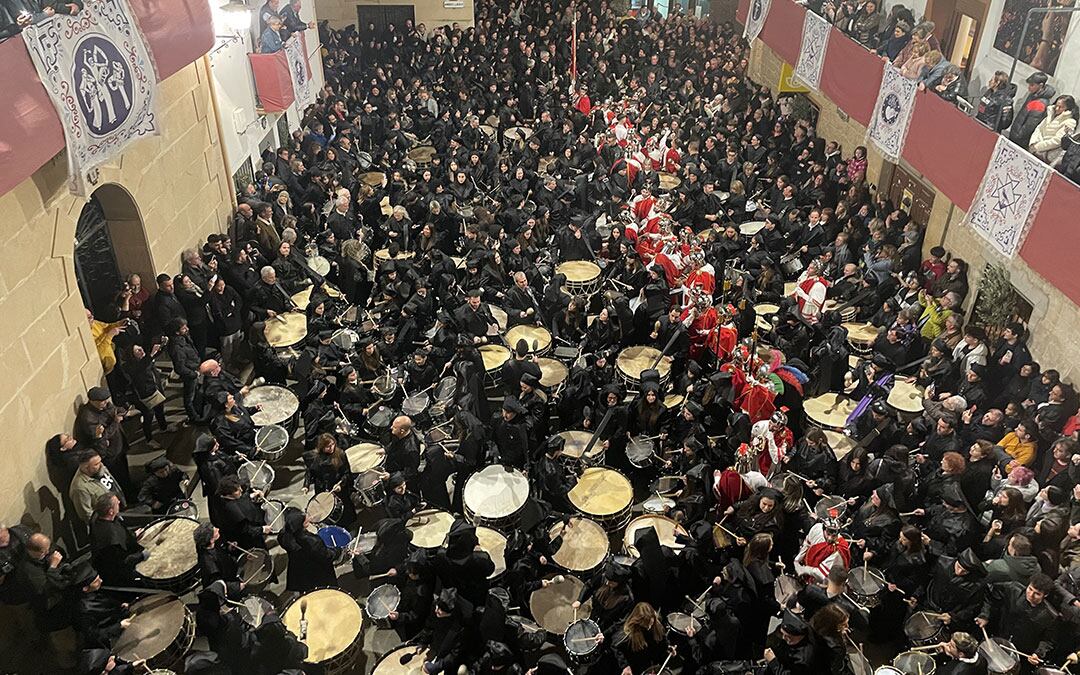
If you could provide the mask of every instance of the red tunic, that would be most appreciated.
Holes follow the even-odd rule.
[[[586,95],[581,95],[578,99],[574,107],[584,115],[588,116],[592,109],[590,98]]]

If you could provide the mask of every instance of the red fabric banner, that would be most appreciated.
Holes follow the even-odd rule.
[[[261,106],[268,113],[280,112],[286,110],[295,100],[295,94],[287,57],[284,50],[269,54],[249,54],[249,59],[256,84],[256,88]]]
[[[62,125],[53,105],[39,79],[22,37],[16,35],[0,44],[0,61],[4,66],[0,71],[0,119],[5,120],[0,132],[0,194],[5,194],[29,177],[65,147]],[[209,51],[215,41],[210,8],[206,0],[171,0],[167,2],[154,2],[150,0],[130,0],[130,4],[152,53],[159,80],[164,80]]]

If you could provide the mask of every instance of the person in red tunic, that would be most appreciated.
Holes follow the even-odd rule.
[[[835,511],[830,511],[830,517],[814,525],[805,538],[801,549],[795,559],[795,568],[800,575],[812,579],[814,583],[822,583],[827,577],[829,572],[835,564],[839,563],[850,570],[851,555],[849,542],[841,536],[838,515]]]
[[[575,108],[580,112],[587,117],[590,115],[592,108],[591,101],[587,93],[587,86],[583,84],[579,86],[579,96],[575,104]]]
[[[680,320],[690,320],[689,331],[689,358],[696,361],[703,355],[714,332],[720,323],[720,317],[716,310],[711,304],[711,296],[698,295],[693,304],[685,309],[680,316]]]

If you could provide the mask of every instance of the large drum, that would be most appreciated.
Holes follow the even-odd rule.
[[[358,474],[384,466],[386,457],[385,450],[381,445],[364,442],[349,447],[345,453],[352,473]]]
[[[764,221],[754,221],[750,222],[746,222],[739,225],[739,230],[742,235],[748,237],[752,237],[763,229],[766,224]],[[785,291],[785,295],[791,295],[786,290]]]
[[[535,360],[541,371],[540,381],[543,386],[553,391],[566,380],[568,373],[568,368],[559,360],[544,357],[540,357]]]
[[[363,621],[363,614],[355,599],[345,592],[334,589],[320,589],[305,594],[296,599],[286,608],[281,617],[284,625],[293,634],[301,636],[301,607],[307,626],[305,643],[309,649],[305,662],[320,665],[327,675],[352,672],[362,648],[361,632]]]
[[[655,531],[661,545],[680,552],[685,546],[675,540],[678,535],[688,536],[687,532],[683,526],[671,518],[661,515],[649,514],[634,518],[627,526],[623,539],[624,551],[634,557],[638,558],[639,554],[634,544],[638,531],[650,527]]]
[[[581,296],[591,296],[600,290],[601,280],[600,281],[601,268],[594,263],[587,261],[569,261],[556,265],[556,273],[562,274],[567,278],[563,288],[572,295]]]
[[[936,664],[932,656],[921,652],[907,651],[896,656],[893,660],[892,665],[904,675],[933,675],[936,671]]]
[[[917,611],[904,621],[904,632],[911,644],[915,646],[926,646],[936,644],[941,641],[946,626],[937,613],[923,611]]]
[[[594,435],[593,432],[572,430],[561,432],[557,435],[564,439],[563,456],[580,461],[590,466],[603,465],[606,453],[603,442],[598,439],[592,446],[587,455],[583,453]]]
[[[569,502],[582,514],[600,523],[606,530],[611,531],[619,529],[627,523],[633,498],[633,489],[629,480],[616,470],[603,467],[589,467],[583,472],[575,486],[568,493]]]
[[[430,549],[435,549],[444,545],[455,518],[452,514],[441,510],[429,509],[418,512],[406,522],[406,527],[412,534],[411,544],[417,548]]]
[[[481,345],[478,350],[484,363],[485,373],[485,387],[489,389],[499,389],[502,385],[502,369],[504,365],[510,358],[510,350],[501,345],[489,345]]]
[[[530,612],[537,623],[548,632],[554,635],[563,635],[571,623],[575,621],[575,611],[572,606],[584,588],[584,584],[577,578],[568,574],[559,575],[563,580],[538,589],[530,593],[529,602]],[[590,617],[592,606],[591,598],[576,611],[577,618]]]
[[[420,145],[411,149],[407,153],[408,159],[414,161],[418,167],[424,167],[431,164],[433,158],[437,155],[437,151],[434,146],[428,145]]]
[[[902,380],[896,380],[886,400],[888,405],[899,413],[903,419],[911,419],[923,413],[923,390],[915,384]]]
[[[831,429],[839,432],[844,429],[848,417],[855,409],[857,403],[844,395],[830,392],[804,401],[804,409],[807,421],[810,425],[823,429]]]
[[[267,461],[278,461],[283,457],[290,440],[290,434],[284,427],[277,424],[271,424],[257,429],[255,437],[255,445],[258,452],[258,457]]]
[[[543,326],[519,325],[508,329],[505,334],[506,344],[516,346],[519,340],[524,340],[527,344],[529,353],[540,355],[546,354],[550,351],[552,340],[551,333]]]
[[[337,493],[328,491],[316,494],[309,501],[306,507],[306,515],[312,524],[334,524],[341,517],[344,511],[344,505]]]
[[[475,531],[478,541],[478,546],[489,555],[494,565],[494,570],[488,576],[489,581],[499,578],[507,570],[506,556],[507,537],[495,530],[482,526],[477,526]]]
[[[241,579],[245,584],[245,588],[254,593],[260,592],[273,577],[275,573],[273,560],[269,552],[265,549],[248,549],[240,558],[240,568],[239,572]]]
[[[288,312],[267,320],[264,324],[264,334],[269,345],[276,349],[286,349],[300,344],[307,336],[307,324],[306,315],[301,312]]]
[[[283,387],[272,385],[263,385],[250,389],[243,399],[243,406],[261,406],[260,410],[252,415],[253,422],[258,426],[262,426],[275,424],[290,429],[295,429],[297,413],[299,409],[299,399],[293,392]]]
[[[770,321],[779,311],[779,306],[771,303],[762,303],[754,305],[756,316],[755,325],[760,332],[769,332],[772,328]]]
[[[374,261],[377,267],[381,267],[381,265],[391,259],[389,248],[383,248],[374,252]],[[406,259],[410,259],[414,257],[414,253],[411,251],[400,251],[393,259],[397,260]]]
[[[381,658],[370,675],[424,675],[423,665],[429,658],[428,649],[411,645],[398,648]]]
[[[989,640],[984,640],[980,645],[979,650],[986,660],[988,673],[994,675],[1013,675],[1020,672],[1020,661],[1018,656],[1014,653],[1015,647],[1011,641],[997,637],[993,637]]]
[[[291,299],[298,309],[305,310],[310,303],[310,299],[315,287],[309,286],[291,296]],[[328,284],[324,284],[321,289],[326,295],[332,298],[340,298],[344,296],[339,290]]]
[[[129,662],[146,659],[149,668],[180,669],[184,657],[191,647],[194,639],[195,623],[193,615],[179,598],[171,594],[155,594],[134,602],[131,606],[131,623],[120,635],[112,651],[119,658]]]
[[[856,445],[855,441],[845,434],[829,429],[822,429],[829,444],[832,449],[837,460],[843,459]]]
[[[872,346],[878,335],[878,329],[870,323],[841,323],[842,327],[848,330],[848,342],[852,352],[862,356],[869,355],[872,350]]]
[[[534,133],[531,128],[522,126],[516,126],[505,129],[503,133],[503,139],[508,145],[512,145],[520,149],[524,148],[524,144]]]
[[[463,491],[463,508],[466,519],[473,523],[504,531],[508,531],[514,528],[528,500],[530,491],[528,478],[521,471],[512,468],[508,469],[500,465],[489,465],[475,472],[466,480]]]
[[[143,578],[142,585],[151,588],[168,590],[181,594],[194,586],[198,579],[198,558],[193,537],[194,532],[199,525],[199,521],[185,517],[168,517],[149,523],[136,537],[137,542],[150,556],[136,564],[136,572]]]
[[[659,184],[659,190],[663,192],[670,192],[679,188],[682,182],[682,178],[674,174],[666,172],[658,172]]]
[[[371,187],[376,188],[381,187],[382,183],[386,177],[384,173],[380,171],[370,171],[365,173],[361,174],[360,179],[361,182]]]
[[[842,322],[854,322],[858,316],[858,305],[849,306],[842,309],[838,309],[843,304],[835,299],[830,299],[825,301],[822,310],[828,312],[838,311]]]
[[[610,547],[608,533],[598,523],[586,518],[572,517],[565,525],[561,522],[554,524],[549,530],[548,535],[551,540],[561,536],[561,546],[552,553],[552,558],[557,565],[569,571],[586,573],[595,569],[606,559]]]
[[[660,350],[647,346],[633,346],[622,349],[616,358],[616,366],[617,374],[628,390],[635,392],[640,389],[642,371],[654,368],[660,373],[659,383],[662,389],[667,381],[670,373],[672,358],[667,356],[661,357]]]

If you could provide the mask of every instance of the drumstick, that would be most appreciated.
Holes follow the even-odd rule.
[[[234,542],[229,542],[230,547],[241,552],[245,554],[245,556],[251,557],[255,555],[254,553],[248,550],[241,547]]]
[[[674,656],[676,648],[673,646],[667,657],[662,664],[656,675],[662,675],[671,659]]]
[[[912,511],[910,512],[906,512],[898,513],[898,516],[902,517],[906,517],[914,515],[916,515],[916,511]]]
[[[570,638],[572,642],[594,642],[600,639],[600,635],[595,636],[587,637]]]
[[[282,509],[268,525],[272,527],[276,524],[283,514],[284,513],[284,509]]]
[[[260,568],[255,571],[252,575],[245,579],[244,579],[243,583],[245,586],[253,579],[260,574],[263,570]]]
[[[685,596],[687,600],[689,600],[698,610],[705,611],[704,607],[702,605],[698,604],[700,603],[689,596]],[[707,588],[706,593],[709,592]]]
[[[1033,655],[1022,652],[1014,648],[1004,644],[998,643],[1001,648],[1014,654],[1025,658],[1030,659]]]
[[[373,575],[366,577],[370,580],[377,580],[385,578],[392,576],[389,572],[375,575]]]
[[[941,644],[936,644],[932,645],[928,645],[919,647],[912,647],[907,650],[912,651],[918,652],[923,651],[935,651],[941,649]]]
[[[733,537],[739,537],[735,533],[724,527],[719,523],[717,523],[717,527],[718,527],[723,531],[729,535]]]

